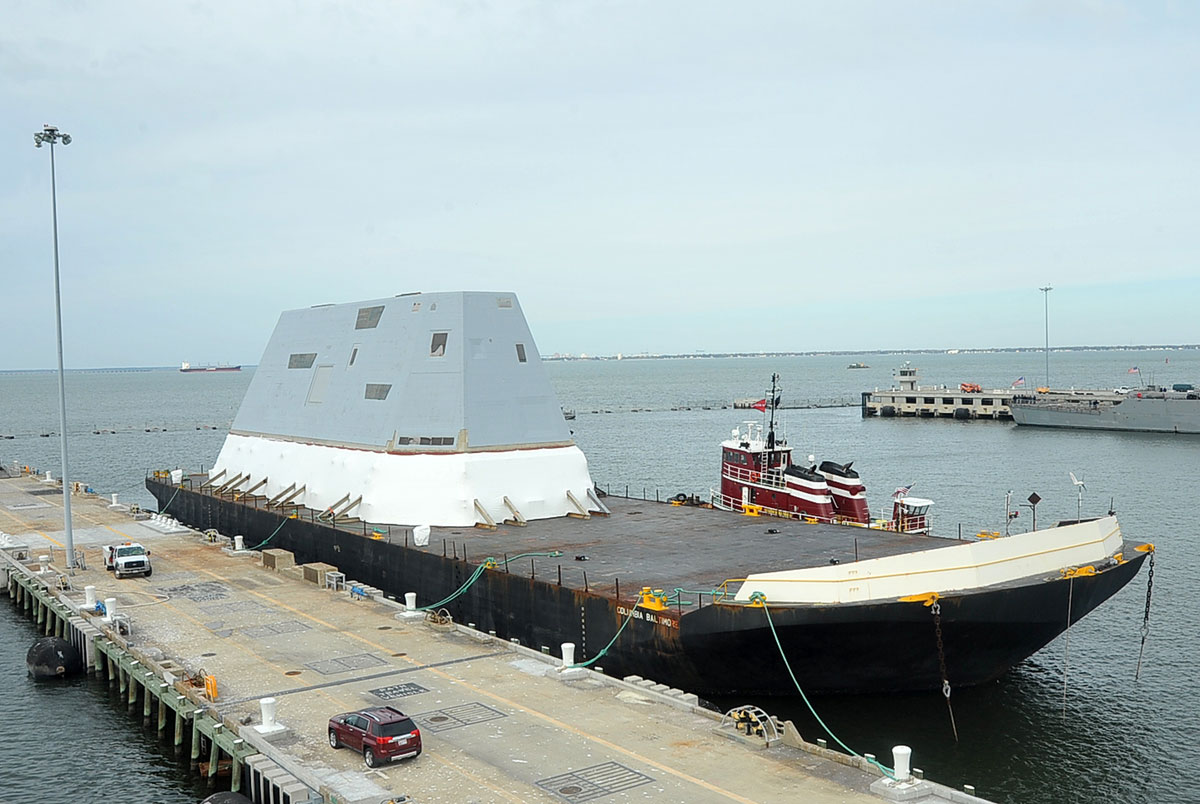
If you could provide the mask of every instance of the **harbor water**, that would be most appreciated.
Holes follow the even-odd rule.
[[[1033,527],[1030,493],[1039,494],[1038,525],[1116,510],[1128,541],[1157,545],[1149,636],[1138,668],[1149,573],[1144,570],[1114,598],[996,684],[952,691],[949,708],[942,695],[815,697],[811,702],[827,727],[852,749],[888,757],[892,744],[912,745],[914,764],[935,780],[957,786],[970,782],[982,796],[1004,802],[1148,802],[1176,804],[1198,800],[1184,780],[1200,759],[1194,723],[1200,720],[1200,689],[1192,679],[1200,650],[1200,603],[1193,591],[1200,580],[1200,554],[1195,545],[1200,437],[1019,428],[1007,422],[861,418],[857,403],[861,390],[891,385],[891,370],[907,359],[920,368],[922,385],[972,383],[1003,389],[1022,376],[1027,387],[1045,384],[1043,354],[1016,353],[716,358],[550,362],[546,366],[564,407],[577,413],[571,425],[597,483],[612,493],[663,499],[680,492],[705,495],[718,483],[719,443],[740,422],[762,414],[730,408],[733,399],[765,397],[773,371],[782,377],[782,426],[797,459],[853,461],[865,481],[873,511],[883,511],[894,488],[915,484],[912,494],[934,499],[934,530],[944,537],[1004,530],[1006,496],[1019,515],[1009,526],[1020,532]],[[85,681],[51,688],[24,680],[24,652],[33,635],[12,613],[0,613],[5,700],[0,747],[0,801],[11,798],[18,780],[38,778],[48,801],[75,801],[70,792],[111,787],[138,768],[136,791],[111,800],[185,802],[200,798],[172,755]],[[134,372],[70,372],[67,381],[72,478],[128,502],[155,505],[141,485],[147,469],[211,466],[253,373],[196,374],[157,370]],[[20,462],[59,474],[55,375],[48,373],[0,373],[0,463]],[[1055,387],[1113,387],[1146,381],[1200,383],[1200,350],[1118,351],[1052,353],[1049,378]],[[74,746],[122,745],[113,762],[77,764],[29,737],[49,722]],[[751,702],[794,720],[808,740],[825,736],[801,698]],[[840,407],[790,408],[833,400],[850,404]],[[862,359],[872,367],[849,371],[846,364]],[[1082,501],[1068,472],[1084,481]],[[37,768],[33,777],[12,768]]]

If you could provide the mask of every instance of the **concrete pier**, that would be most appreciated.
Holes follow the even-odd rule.
[[[736,731],[736,720],[700,707],[694,697],[644,678],[612,679],[595,670],[561,672],[560,646],[518,646],[463,626],[402,617],[404,606],[349,578],[340,584],[308,582],[304,569],[275,554],[264,568],[261,553],[237,549],[228,541],[109,508],[107,498],[80,494],[73,507],[75,544],[85,555],[88,568],[67,575],[61,541],[62,508],[38,480],[0,477],[0,583],[15,609],[81,646],[87,667],[121,692],[123,701],[172,738],[220,786],[240,791],[254,801],[372,803],[408,795],[414,802],[777,802],[845,803],[909,800],[970,804],[984,800],[919,779],[890,787],[865,761],[806,742],[790,724],[771,720],[761,736]],[[395,706],[411,716],[422,730],[424,750],[420,756],[369,771],[359,754],[329,746],[326,723],[335,714],[381,704]],[[153,576],[118,580],[102,568],[101,545],[126,540],[140,542],[152,551]],[[109,619],[85,605],[85,586],[93,586],[94,600],[116,600],[118,615]],[[263,723],[263,698],[274,698],[277,724]]]

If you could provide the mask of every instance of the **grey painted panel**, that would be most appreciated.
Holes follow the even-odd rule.
[[[422,438],[455,439],[465,427],[471,448],[490,448],[514,445],[571,443],[570,433],[518,302],[512,293],[456,292],[411,295],[283,312],[232,426],[237,432],[378,448],[412,439],[414,449],[451,451],[453,446],[420,443]],[[361,309],[380,306],[384,308],[374,328],[359,328]],[[312,369],[288,368],[291,354],[316,353]],[[366,384],[385,384],[393,386],[386,399],[366,399]],[[430,354],[436,333],[446,333],[444,351],[439,355]],[[523,344],[528,362],[518,361],[517,343]]]

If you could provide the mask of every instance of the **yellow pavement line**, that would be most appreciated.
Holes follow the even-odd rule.
[[[664,764],[598,736],[589,733],[542,712],[530,709],[512,700],[481,688],[438,669],[425,667],[425,669],[452,682],[459,684],[476,693],[547,722],[557,728],[602,745],[635,761],[646,764],[675,777],[742,804],[757,804],[755,800],[747,798]],[[262,593],[251,590],[243,590],[251,595],[259,597],[299,616],[384,652],[394,653],[390,648],[343,629]],[[180,561],[194,570],[220,580],[224,577],[206,569]],[[105,523],[103,526],[128,538],[127,534]],[[421,664],[407,657],[401,657],[413,665]],[[103,524],[85,515],[80,515],[97,524]]]
[[[434,752],[423,752],[424,756],[429,756],[446,768],[451,769],[468,778],[477,784],[484,786],[508,800],[520,804],[524,804],[529,800],[513,794],[501,788],[494,785],[478,775],[469,771],[457,764]]]
[[[10,511],[5,510],[0,512],[3,513],[23,527],[30,527],[31,523],[21,519],[10,512]],[[41,530],[34,529],[33,532],[37,533],[60,548],[65,548],[65,546]]]
[[[426,756],[447,768],[451,769],[475,783],[491,790],[498,795],[516,804],[523,804],[527,799],[514,795],[472,772],[434,753],[426,752]],[[286,671],[280,666],[265,659],[247,647],[235,641],[228,642],[262,664],[274,669],[286,676]],[[340,699],[326,690],[319,688],[299,692],[314,692],[325,697],[340,708],[349,708],[354,701],[349,699]],[[164,605],[185,619],[190,621],[206,631],[211,631],[202,622],[167,601],[158,605]],[[80,512],[78,516],[127,539],[131,538],[128,534],[106,523],[101,522]],[[170,563],[180,564],[194,571],[202,572],[220,580],[229,579],[177,558]],[[243,590],[267,600],[293,613],[302,614],[299,610],[261,594],[248,590]],[[329,625],[310,617],[314,621],[326,626],[336,633],[358,639],[362,639],[355,635]],[[389,653],[396,652],[387,647],[368,642],[372,646]],[[26,522],[5,511],[12,519],[25,526],[29,526]],[[42,533],[43,536],[61,547],[59,543]]]
[[[426,670],[469,689],[478,694],[540,719],[559,729],[569,732],[581,738],[598,743],[633,760],[652,766],[663,772],[743,804],[756,804],[755,800],[744,797],[657,761],[598,736],[586,732],[545,713],[530,709],[512,700],[479,687],[436,668],[422,667]],[[384,652],[393,653],[390,648],[336,626],[260,592],[246,590],[249,594],[257,596],[293,613]],[[223,576],[198,567],[197,570],[218,579]],[[415,665],[421,664],[407,656],[402,658]]]

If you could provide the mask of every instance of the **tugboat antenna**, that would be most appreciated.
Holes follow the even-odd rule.
[[[773,450],[775,445],[775,435],[774,431],[775,423],[775,416],[777,396],[776,397],[778,375],[773,372],[769,403],[770,407],[770,414],[767,447],[768,451]],[[768,454],[768,463],[770,459]]]

